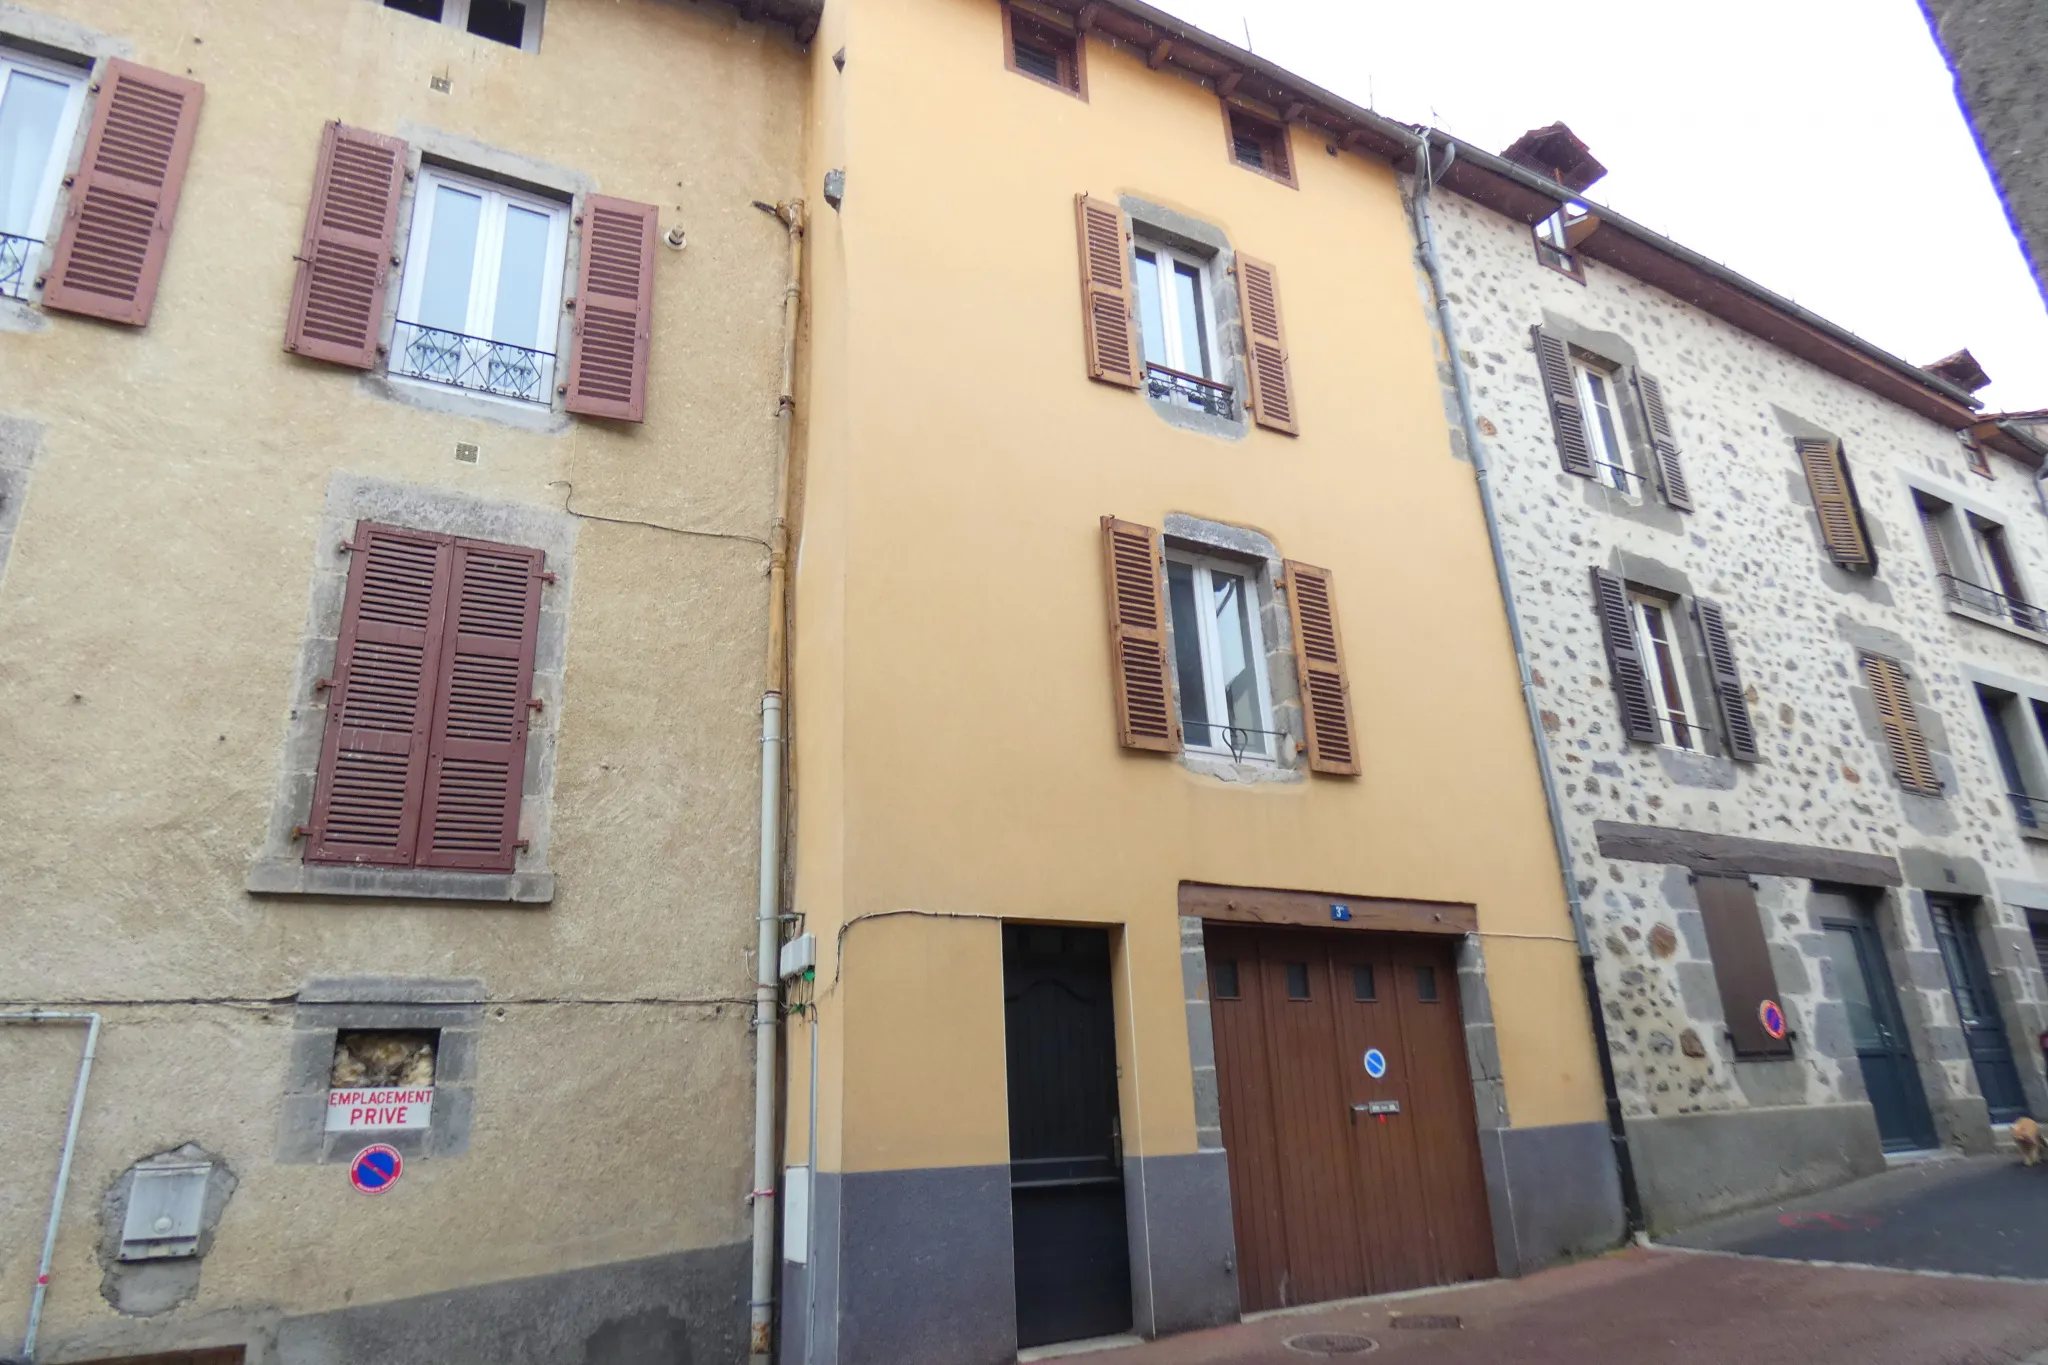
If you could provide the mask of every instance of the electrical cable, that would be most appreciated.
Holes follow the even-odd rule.
[[[640,527],[686,536],[746,542],[759,546],[765,550],[773,550],[768,540],[751,534],[681,527],[635,518],[625,518],[579,511],[573,508],[574,486],[569,480],[552,480],[547,487],[563,486],[568,490],[561,510],[577,519]]]

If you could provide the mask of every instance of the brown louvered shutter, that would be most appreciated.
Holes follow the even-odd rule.
[[[458,539],[453,547],[449,614],[439,666],[418,865],[488,871],[512,871],[516,854],[544,557],[539,550]]]
[[[1567,346],[1562,339],[1546,332],[1540,327],[1533,327],[1532,333],[1541,379],[1549,405],[1562,466],[1566,473],[1589,478],[1594,476],[1594,466]]]
[[[1899,662],[1883,656],[1864,655],[1861,662],[1892,759],[1894,774],[1905,789],[1922,795],[1939,796],[1942,790],[1926,737],[1917,717],[1905,672]]]
[[[1799,438],[1796,443],[1820,525],[1824,544],[1833,562],[1845,568],[1874,567],[1875,560],[1866,536],[1840,443],[1828,438]]]
[[[1756,733],[1737,664],[1728,635],[1723,607],[1708,599],[1694,599],[1693,611],[1705,648],[1715,698],[1732,758],[1745,763],[1760,759]]]
[[[1181,749],[1181,727],[1173,703],[1166,638],[1165,599],[1157,534],[1152,528],[1106,516],[1101,519],[1109,606],[1112,668],[1120,742],[1125,747],[1176,753]]]
[[[447,537],[361,521],[356,528],[312,813],[307,861],[409,866],[414,862],[421,812],[452,547]]]
[[[324,129],[303,236],[284,349],[304,356],[362,369],[374,368],[408,150],[405,141],[331,122]]]
[[[1610,675],[1619,706],[1624,732],[1630,740],[1657,743],[1662,737],[1640,646],[1634,630],[1633,614],[1625,582],[1615,574],[1596,567],[1592,571],[1593,590],[1610,667]]]
[[[204,87],[195,81],[112,58],[102,76],[82,158],[74,178],[43,297],[44,306],[130,325],[145,325],[151,313],[192,148]]]
[[[1237,259],[1237,271],[1242,297],[1248,364],[1250,404],[1255,421],[1261,426],[1290,435],[1299,434],[1296,407],[1292,394],[1290,362],[1273,266],[1241,254]]]
[[[1791,1056],[1791,1039],[1773,1039],[1764,1027],[1760,1010],[1764,1002],[1776,1000],[1775,976],[1753,888],[1745,876],[1701,875],[1695,879],[1702,920],[1730,1039],[1736,1054],[1742,1057]]]
[[[1089,378],[1124,387],[1139,388],[1143,372],[1138,350],[1128,252],[1129,230],[1127,217],[1117,204],[1080,193],[1076,200],[1085,343]]]
[[[1915,505],[1938,576],[1945,581],[1941,585],[1943,592],[1953,592],[1951,584],[1955,576],[1941,524],[1941,511],[1916,496]]]
[[[1357,752],[1338,620],[1335,612],[1331,576],[1327,570],[1289,560],[1285,565],[1290,613],[1302,698],[1310,770],[1333,775],[1359,775],[1361,768]]]
[[[1653,446],[1662,497],[1667,504],[1678,510],[1691,511],[1695,509],[1664,401],[1660,383],[1652,377],[1637,370],[1637,385]]]
[[[649,363],[655,237],[658,229],[658,210],[653,206],[592,194],[585,203],[577,295],[574,301],[573,353],[568,377],[566,408],[571,413],[635,422],[642,422]]]

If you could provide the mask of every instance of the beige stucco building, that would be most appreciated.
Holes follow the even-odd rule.
[[[212,1346],[251,1362],[727,1360],[746,1351],[752,956],[761,702],[789,237],[770,207],[796,197],[807,81],[801,7],[623,0],[221,0],[0,2],[7,169],[0,188],[0,984],[4,1008],[96,1012],[102,1019],[39,1329],[38,1360],[85,1362]],[[0,1342],[21,1341],[85,1029],[51,1023],[0,1028]],[[361,1119],[379,1126],[331,1132],[330,1091],[383,1087],[433,1099]],[[352,1189],[352,1158],[371,1140],[396,1149],[403,1174],[374,1162]]]

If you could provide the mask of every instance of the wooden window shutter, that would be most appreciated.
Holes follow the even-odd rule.
[[[1693,511],[1694,506],[1673,430],[1668,418],[1660,383],[1652,377],[1637,370],[1636,381],[1653,447],[1662,497],[1667,504],[1678,510]]]
[[[658,211],[654,206],[591,194],[584,205],[572,352],[565,406],[570,413],[634,422],[642,422],[649,364],[655,238],[658,230]]]
[[[1874,568],[1875,561],[1864,527],[1847,466],[1839,443],[1830,438],[1799,438],[1796,442],[1820,525],[1824,544],[1833,562],[1844,568]]]
[[[1742,1057],[1790,1056],[1793,1050],[1790,1038],[1774,1040],[1764,1027],[1759,1007],[1767,1000],[1776,1000],[1775,975],[1754,891],[1746,877],[1701,874],[1695,879],[1702,920],[1728,1030],[1735,1053]]]
[[[414,862],[421,815],[437,674],[453,548],[446,537],[361,521],[356,527],[310,825],[307,861],[408,866]]]
[[[1275,272],[1270,264],[1240,254],[1235,265],[1242,297],[1248,365],[1250,406],[1257,425],[1291,435],[1298,434],[1296,407],[1292,394],[1290,360],[1278,297]]]
[[[1897,661],[1882,656],[1864,655],[1861,663],[1891,755],[1894,774],[1904,788],[1921,795],[1940,796],[1942,789],[1925,734],[1912,701],[1905,671]]]
[[[1589,478],[1594,476],[1594,465],[1572,369],[1569,351],[1562,339],[1535,327],[1532,332],[1542,384],[1549,404],[1562,467],[1566,473]]]
[[[1745,762],[1757,762],[1760,757],[1756,733],[1726,625],[1724,609],[1717,603],[1706,599],[1694,599],[1693,613],[1704,644],[1716,703],[1721,716],[1731,758]]]
[[[147,323],[151,312],[194,139],[204,87],[198,82],[112,58],[102,76],[81,161],[73,181],[43,297],[45,307],[137,326]]]
[[[1109,201],[1081,194],[1076,199],[1085,343],[1089,378],[1128,388],[1139,388],[1143,374],[1134,322],[1134,295],[1127,248],[1130,237],[1129,221],[1120,207]]]
[[[459,539],[453,543],[448,614],[433,711],[419,866],[511,872],[516,856],[544,557],[538,550]]]
[[[1290,613],[1303,706],[1310,770],[1337,775],[1357,775],[1361,772],[1348,693],[1348,681],[1329,571],[1290,560],[1285,563]]]
[[[300,250],[284,348],[299,355],[361,369],[375,367],[408,150],[403,140],[330,122],[324,128]]]
[[[1615,574],[1596,567],[1592,571],[1594,595],[1610,667],[1610,674],[1620,710],[1624,732],[1629,740],[1660,743],[1662,735],[1648,681],[1644,660],[1634,629],[1633,613],[1625,582]]]
[[[1165,597],[1158,536],[1154,529],[1105,516],[1101,520],[1109,605],[1112,668],[1120,742],[1125,747],[1176,753],[1181,749],[1181,732],[1169,674]]]
[[[1938,576],[1945,580],[1953,580],[1955,576],[1940,521],[1941,511],[1916,497],[1915,505]],[[1942,586],[1945,592],[1950,590],[1946,581]]]

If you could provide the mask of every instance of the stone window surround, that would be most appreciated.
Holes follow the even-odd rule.
[[[1583,486],[1582,493],[1588,507],[1672,534],[1685,534],[1684,514],[1669,506],[1662,498],[1661,473],[1633,380],[1640,367],[1637,349],[1620,335],[1585,326],[1546,307],[1541,317],[1542,330],[1561,339],[1568,348],[1613,369],[1617,388],[1627,392],[1617,395],[1624,440],[1641,481],[1641,493],[1630,495],[1614,488],[1601,477],[1585,478],[1560,472],[1560,477]],[[1667,407],[1676,407],[1677,393],[1667,386]]]
[[[1957,832],[1957,816],[1949,798],[1959,790],[1946,709],[1935,704],[1912,644],[1894,632],[1838,614],[1835,633],[1848,648],[1842,662],[1846,688],[1859,725],[1882,766],[1889,789],[1897,796],[1908,824],[1923,834],[1944,835]],[[1890,658],[1902,667],[1910,697],[1942,789],[1938,796],[1909,791],[1899,782],[1890,745],[1885,736],[1861,661],[1866,654]]]
[[[577,525],[574,516],[549,508],[489,501],[456,491],[406,485],[337,470],[332,476],[315,538],[312,583],[266,836],[248,871],[244,887],[250,894],[543,904],[553,901],[556,878],[549,868],[556,743],[560,722]],[[293,830],[308,819],[326,725],[327,703],[314,684],[332,673],[349,566],[348,556],[336,548],[350,541],[359,519],[541,549],[557,582],[543,589],[532,690],[544,704],[529,726],[519,832],[529,843],[511,873],[305,863]]]
[[[2004,529],[2012,524],[2013,513],[1974,496],[1973,492],[1907,468],[1896,471],[1911,500],[1919,495],[1948,505],[1958,513]],[[1997,578],[1981,560],[1974,534],[1959,535],[1948,550],[1956,572],[1988,588]],[[2006,619],[1955,601],[1942,594],[1943,604],[1950,614],[1998,629],[2022,639],[2048,644],[2048,634],[2029,630]]]
[[[1689,577],[1681,571],[1642,556],[1616,548],[1610,556],[1609,568],[1623,579],[1632,596],[1637,593],[1669,599],[1677,629],[1675,633],[1687,686],[1698,714],[1691,719],[1702,732],[1703,747],[1695,752],[1660,743],[1654,747],[1672,779],[1687,785],[1732,789],[1735,764],[1730,757],[1715,701],[1714,681],[1691,609],[1696,596]]]
[[[571,221],[563,267],[562,296],[566,304],[574,295],[583,237],[580,227],[588,195],[597,191],[592,176],[405,119],[395,134],[407,143],[407,168],[398,208],[393,254],[397,262],[386,290],[379,333],[381,354],[387,357],[395,335],[402,281],[409,252],[419,171],[425,163],[568,203]],[[390,374],[382,365],[359,376],[359,387],[371,396],[437,412],[488,420],[528,431],[559,435],[575,425],[558,391],[548,407]],[[557,388],[565,381],[573,342],[573,313],[565,305],[558,320],[555,344]]]
[[[1985,687],[2012,694],[2027,709],[2026,723],[2013,732],[2013,727],[2007,727],[2014,742],[2023,774],[2042,780],[2041,795],[2048,799],[2048,741],[2030,703],[2038,702],[2048,706],[2048,682],[2036,682],[1963,661],[1960,668],[1965,683],[1970,686],[1972,705],[1979,700],[1978,687]],[[1984,729],[1983,737],[1987,752],[1995,753],[1988,725],[1979,704],[1977,720]],[[2048,830],[2029,831],[2022,826],[2018,829],[2023,838],[2048,839]]]
[[[470,1145],[477,1049],[486,997],[482,980],[364,976],[309,979],[298,994],[292,1022],[291,1049],[281,1108],[275,1161],[287,1165],[348,1163],[369,1144],[389,1143],[406,1159],[462,1156]],[[327,1133],[325,1123],[338,1032],[361,1029],[437,1031],[433,1105],[428,1129]]]
[[[1189,431],[1229,440],[1244,440],[1249,434],[1249,385],[1243,321],[1235,273],[1235,251],[1224,231],[1193,217],[1133,195],[1119,195],[1119,205],[1131,219],[1133,235],[1152,238],[1207,259],[1209,266],[1209,301],[1220,376],[1234,388],[1238,415],[1235,421],[1224,420],[1171,401],[1151,398],[1141,382],[1140,390],[1150,407],[1168,424]],[[1136,263],[1134,243],[1126,260],[1135,300]]]
[[[1180,760],[1190,771],[1242,783],[1306,781],[1305,751],[1306,735],[1294,652],[1290,614],[1281,585],[1285,576],[1284,560],[1270,538],[1254,530],[1179,513],[1167,514],[1162,537],[1168,546],[1244,563],[1257,587],[1259,620],[1264,643],[1272,729],[1282,732],[1274,737],[1278,752],[1273,762],[1238,762],[1224,756],[1182,750]],[[1173,626],[1169,609],[1167,627],[1169,667],[1175,709],[1179,715],[1179,679],[1173,666]]]

